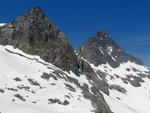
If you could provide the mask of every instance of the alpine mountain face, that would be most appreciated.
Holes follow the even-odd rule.
[[[75,73],[78,74],[78,72],[76,60],[72,45],[69,42],[67,38],[58,28],[45,14],[38,6],[36,6],[28,11],[22,16],[21,16],[17,19],[5,25],[0,28],[0,44],[5,45],[12,45],[16,48],[18,48],[22,50],[26,53],[34,55],[38,55],[43,59],[48,62],[52,63],[64,70],[67,71],[71,70]]]
[[[91,38],[88,39],[81,47],[77,49],[76,54],[78,55],[78,59],[81,59],[88,63],[92,68],[96,74],[96,75],[100,77],[98,82],[100,82],[101,78],[105,84],[98,85],[102,87],[106,86],[108,88],[108,92],[107,93],[103,91],[105,90],[99,89],[99,90],[104,92],[104,95],[103,93],[105,99],[111,110],[115,113],[149,113],[148,105],[149,106],[150,106],[149,101],[150,101],[149,97],[150,95],[149,91],[150,77],[150,70],[149,68],[142,65],[142,61],[138,58],[125,52],[123,49],[118,46],[108,34],[105,30],[100,30],[102,31],[97,32],[95,37]],[[143,107],[142,108],[143,105],[147,105]]]
[[[138,58],[125,52],[120,46],[118,46],[105,30],[98,31],[94,37],[90,38],[80,47],[74,52],[73,48],[66,36],[59,29],[45,14],[43,10],[37,6],[24,13],[24,15],[9,23],[5,24],[0,24],[0,84],[0,113],[77,113],[84,113],[82,112],[91,113],[149,113],[150,99],[150,92],[149,94],[150,86],[150,69],[142,65],[142,61]]]
[[[126,63],[124,62],[130,61],[134,63],[142,65],[142,61],[138,58],[127,53],[115,43],[111,37],[108,34],[105,30],[99,30],[101,31],[97,32],[95,37],[91,38],[88,39],[81,47],[77,49],[77,53],[79,57],[83,57],[83,58],[88,60],[89,62],[95,64],[93,65],[97,66],[101,64],[105,64],[108,63],[110,66],[116,68],[117,66],[118,68],[121,63]]]

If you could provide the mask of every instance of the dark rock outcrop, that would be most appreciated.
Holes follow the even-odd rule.
[[[91,84],[99,90],[100,90],[106,94],[109,95],[109,91],[108,88],[109,90],[109,85],[107,83],[104,79],[105,79],[105,74],[99,71],[95,72],[91,66],[90,65],[90,64],[83,60],[79,58],[78,58],[77,62],[78,60],[78,66],[81,72],[79,72],[86,75],[88,80],[93,82]],[[102,78],[102,80],[99,79],[98,76]]]
[[[88,39],[81,47],[77,49],[77,53],[79,57],[82,57],[87,60],[91,63],[92,63],[96,66],[98,66],[100,64],[104,64],[108,63],[110,65],[114,68],[119,66],[120,64],[121,63],[129,61],[134,62],[134,63],[142,65],[142,61],[138,58],[127,53],[115,43],[113,39],[109,37],[108,33],[104,30],[102,30],[98,32],[97,31],[96,36],[93,37]]]
[[[48,62],[52,63],[62,69],[69,72],[71,70],[76,74],[78,74],[78,69],[77,65],[76,58],[72,45],[69,42],[67,38],[58,28],[45,14],[43,10],[36,6],[28,11],[22,16],[21,16],[15,20],[1,27],[0,28],[0,44],[5,45],[12,45],[16,48],[20,49],[26,53],[34,55],[38,55],[43,59]]]
[[[112,84],[111,86],[110,84],[110,89],[116,90],[120,92],[125,94],[127,92],[126,89],[118,85]]]

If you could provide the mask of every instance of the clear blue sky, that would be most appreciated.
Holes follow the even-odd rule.
[[[124,49],[128,52],[139,57],[143,60],[144,64],[150,66],[150,0],[0,0],[0,23],[7,23],[15,19],[20,16],[26,11],[36,5],[40,6],[45,12],[50,19],[59,27],[61,31],[65,33],[70,41],[73,45],[75,49],[81,45],[90,37],[94,36],[97,31],[101,29],[106,29],[112,38]]]

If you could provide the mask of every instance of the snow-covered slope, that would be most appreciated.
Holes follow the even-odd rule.
[[[91,104],[91,102],[83,97],[81,89],[79,88],[74,84],[69,82],[67,76],[72,77],[76,77],[77,80],[80,80],[79,84],[87,83],[88,85],[88,82],[83,74],[81,77],[78,77],[72,73],[63,72],[63,71],[53,65],[49,63],[47,63],[42,60],[37,56],[34,56],[28,55],[17,49],[15,49],[11,46],[0,46],[0,112],[3,113],[83,113],[83,112],[87,113],[91,113],[94,109]],[[62,74],[58,74],[59,70]]]
[[[139,58],[127,53],[119,46],[115,43],[115,42],[108,34],[105,30],[101,30],[93,37],[88,39],[82,46],[77,49],[76,53],[79,59],[81,59],[88,63],[92,68],[99,78],[97,79],[104,81],[108,84],[107,87],[109,91],[108,92],[101,90],[100,90],[103,94],[104,97],[112,112],[117,113],[150,113],[150,109],[149,111],[150,105],[150,70],[149,68],[142,65],[142,61]],[[104,86],[106,85],[100,85],[102,86],[100,87]]]
[[[106,74],[106,78],[105,76],[107,82],[111,88],[109,90],[110,94],[108,95],[107,95],[103,93],[104,97],[110,108],[114,113],[148,113],[150,112],[149,107],[150,109],[150,69],[144,66],[139,65],[131,62],[122,63],[118,68],[112,68],[108,63],[97,66],[95,66],[84,59],[86,61],[90,64],[95,71],[95,72],[99,70]]]
[[[116,73],[117,75],[118,73],[119,77],[127,78],[128,75],[129,77],[127,83],[125,83],[120,79],[122,78],[115,78],[111,80],[108,75],[107,79],[109,84],[113,84],[118,85],[124,88],[127,92],[124,94],[114,90],[110,90],[110,96],[105,96],[106,101],[107,101],[111,108],[115,113],[148,113],[150,112],[149,107],[150,109],[150,82],[149,73],[149,69],[143,66],[137,65],[130,62],[124,64],[122,64]],[[132,86],[132,82],[138,82],[142,85],[140,85],[137,87],[136,88],[133,84]],[[139,81],[134,79],[134,77],[139,77]],[[138,70],[135,73],[133,70],[133,68]],[[148,76],[141,77],[141,75],[146,75]],[[130,70],[128,73],[127,69],[131,69]],[[116,71],[116,69],[113,70]],[[131,84],[130,82],[131,80]]]
[[[17,49],[15,49],[11,46],[0,46],[0,81],[0,112],[3,113],[20,113],[20,112],[24,113],[28,112],[29,113],[50,113],[48,112],[57,113],[81,113],[85,112],[90,113],[95,110],[94,109],[91,104],[91,102],[83,97],[82,90],[73,83],[67,81],[68,77],[76,78],[82,86],[84,83],[88,84],[90,89],[91,86],[84,74],[79,77],[75,75],[71,72],[70,74],[61,70],[50,63],[47,63],[41,59],[37,56],[28,55]],[[150,69],[148,68],[131,62],[123,63],[117,68],[112,68],[108,63],[97,66],[95,66],[86,60],[82,58],[85,61],[89,63],[96,73],[99,70],[104,73],[105,73],[106,77],[105,78],[110,87],[109,91],[109,95],[102,93],[106,101],[111,109],[114,113],[149,113],[150,101]],[[55,74],[59,71],[63,74]]]
[[[0,26],[4,26],[6,24],[4,23],[0,23]]]

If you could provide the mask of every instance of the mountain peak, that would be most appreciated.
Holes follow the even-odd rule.
[[[26,12],[33,13],[40,13],[38,14],[43,13],[45,12],[38,6],[36,6],[31,9]]]
[[[78,70],[76,62],[75,54],[72,46],[69,42],[67,38],[51,20],[49,19],[41,8],[37,6],[36,6],[31,9],[30,9],[21,16],[15,20],[7,24],[3,27],[0,28],[0,44],[5,45],[11,45],[22,50],[24,52],[33,55],[38,55],[43,59],[48,62],[52,63],[63,70],[68,71],[69,73],[70,70],[75,73],[78,74]]]
[[[47,16],[46,15],[44,11],[38,6],[33,7],[32,9],[30,9],[26,12],[25,13],[23,16],[28,17],[28,19],[33,19],[31,18],[38,19],[45,19],[43,18]]]
[[[30,10],[38,10],[43,11],[39,6],[35,6]]]
[[[108,34],[106,30],[99,30],[96,34],[96,36],[108,36]]]
[[[107,64],[108,63],[111,67],[115,68],[118,67],[121,63],[125,63],[129,61],[133,62],[137,64],[142,64],[142,61],[138,58],[125,52],[120,46],[116,44],[114,40],[110,37],[106,31],[107,30],[101,30],[96,33],[96,34],[97,35],[92,38],[89,38],[81,47],[77,49],[78,56],[81,57],[82,57],[88,61],[96,66],[103,64]]]

